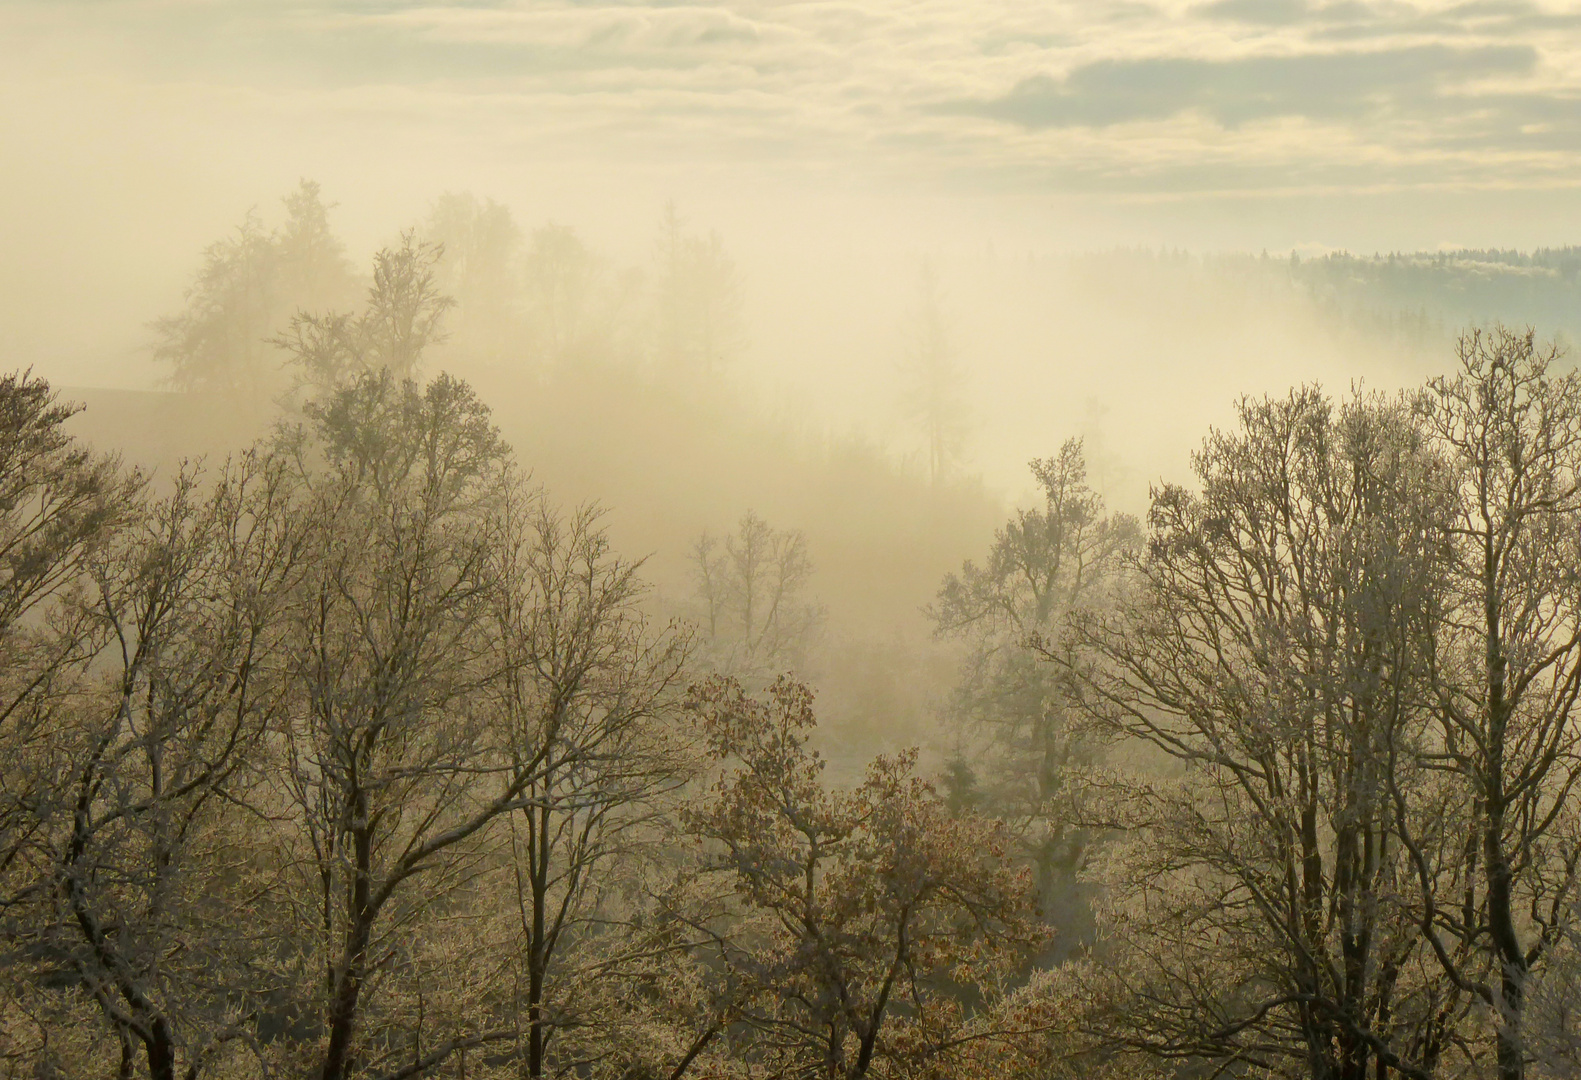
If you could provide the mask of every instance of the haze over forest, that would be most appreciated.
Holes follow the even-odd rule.
[[[1581,586],[1581,10],[1534,0],[777,0],[769,2],[13,0],[0,4],[0,1027],[0,1077],[647,1078],[1312,1077],[1324,1080],[1581,1077]]]

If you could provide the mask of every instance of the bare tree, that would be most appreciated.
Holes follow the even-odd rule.
[[[735,533],[720,541],[705,532],[692,547],[695,596],[708,662],[719,672],[768,682],[777,674],[805,666],[808,650],[823,620],[823,609],[805,598],[804,589],[813,571],[803,533],[793,530],[776,530],[750,510],[741,520]]]
[[[27,767],[37,762],[33,748],[50,744],[52,712],[69,687],[68,673],[93,655],[102,630],[72,602],[74,590],[82,587],[93,559],[136,517],[143,487],[141,475],[120,472],[114,459],[97,455],[65,433],[64,425],[76,410],[60,403],[46,382],[23,372],[0,377],[0,884],[0,900],[12,890],[10,875],[26,858],[38,821],[31,807],[55,779]]]
[[[910,338],[902,368],[905,383],[901,401],[909,417],[918,423],[925,444],[930,481],[937,487],[960,462],[964,448],[968,427],[963,400],[964,376],[958,365],[949,336],[942,294],[934,266],[925,263],[920,273],[917,306],[910,318]]]
[[[298,512],[306,523],[310,569],[299,591],[286,652],[296,700],[282,737],[295,847],[301,854],[299,889],[315,899],[317,925],[305,940],[324,965],[316,1005],[325,1042],[315,1072],[331,1080],[404,1059],[434,1067],[463,1046],[509,1037],[510,1031],[460,1031],[426,1051],[413,1044],[414,1030],[377,1023],[374,992],[383,982],[402,986],[411,937],[475,871],[483,829],[521,806],[535,774],[491,709],[498,672],[488,635],[506,470],[505,450],[483,407],[464,384],[443,376],[423,389],[384,372],[362,377],[308,413],[312,426],[290,450],[299,462],[323,461],[303,474],[306,493]]]
[[[1082,672],[1084,707],[1104,728],[1147,744],[1178,764],[1175,775],[1120,774],[1111,790],[1114,823],[1132,835],[1110,858],[1117,938],[1128,942],[1129,1003],[1118,1019],[1117,1041],[1161,1056],[1250,1065],[1278,1075],[1356,1080],[1369,1076],[1430,1077],[1457,1041],[1467,998],[1430,958],[1420,930],[1425,914],[1400,837],[1431,820],[1442,846],[1424,850],[1434,891],[1449,888],[1456,837],[1421,754],[1430,741],[1431,691],[1447,509],[1438,491],[1439,466],[1405,403],[1358,396],[1338,407],[1310,388],[1278,400],[1242,401],[1237,428],[1212,434],[1195,458],[1201,494],[1170,486],[1155,494],[1147,556],[1137,564],[1138,587],[1116,615],[1081,619],[1076,638],[1100,657]]]
[[[961,804],[974,803],[1023,825],[1045,913],[1070,916],[1076,877],[1088,840],[1056,803],[1068,788],[1072,773],[1092,766],[1094,747],[1073,731],[1073,701],[1066,673],[1073,659],[1066,654],[1059,665],[1046,662],[1048,650],[1070,648],[1062,639],[1066,619],[1109,603],[1123,557],[1133,553],[1140,540],[1138,525],[1129,515],[1106,515],[1101,498],[1088,487],[1081,440],[1071,439],[1051,458],[1035,460],[1029,465],[1041,488],[1043,506],[1021,511],[997,533],[983,565],[968,560],[958,574],[948,574],[928,612],[938,634],[965,641],[970,649],[949,708],[971,742],[985,741],[974,769],[961,754],[951,765],[953,797]]]
[[[442,245],[417,241],[413,231],[407,230],[396,247],[383,249],[374,256],[373,279],[363,320],[363,333],[367,344],[368,366],[386,369],[401,379],[415,379],[424,350],[444,339],[440,321],[455,302],[440,291],[435,266],[444,254]]]
[[[596,508],[586,507],[565,518],[541,497],[517,488],[508,491],[504,534],[498,547],[493,638],[502,675],[494,708],[512,744],[516,766],[532,776],[521,792],[520,809],[510,816],[509,860],[517,910],[525,999],[525,1075],[536,1078],[596,1056],[612,1020],[599,1006],[611,995],[605,982],[626,977],[618,957],[629,948],[625,926],[634,912],[630,889],[634,868],[651,859],[664,831],[666,800],[692,775],[692,756],[681,734],[679,707],[688,638],[674,626],[655,633],[638,607],[643,593],[637,565],[612,555]],[[571,1041],[556,1055],[554,1041]]]
[[[414,230],[405,231],[397,246],[383,248],[374,256],[373,277],[362,313],[329,312],[319,313],[299,309],[284,332],[269,341],[287,352],[302,384],[321,393],[333,393],[369,372],[388,371],[398,379],[416,379],[426,350],[446,339],[442,321],[456,302],[439,288],[438,264],[445,250],[440,244],[418,240]]]
[[[60,403],[46,382],[26,372],[0,377],[0,1029],[7,1069],[11,1061],[46,1060],[62,1040],[27,1002],[39,988],[36,965],[41,906],[47,909],[58,834],[50,813],[60,805],[61,780],[53,766],[63,760],[59,717],[80,683],[80,670],[103,641],[102,624],[83,611],[79,598],[92,566],[137,516],[144,482],[136,473],[120,473],[114,460],[95,454],[67,434],[65,425],[76,409]]]
[[[250,456],[228,467],[209,491],[190,473],[90,563],[88,578],[64,619],[93,624],[96,656],[78,672],[74,688],[49,708],[50,742],[23,764],[55,778],[52,797],[31,801],[47,857],[34,861],[35,876],[23,899],[33,918],[27,934],[36,978],[75,986],[95,1000],[122,1047],[120,1075],[130,1077],[137,1049],[153,1079],[196,1078],[225,1043],[250,1037],[252,1001],[245,940],[224,930],[247,905],[228,885],[249,856],[234,845],[236,808],[254,750],[283,701],[277,670],[280,618],[293,560],[283,468]]]
[[[1492,1007],[1500,1020],[1496,1053],[1500,1080],[1519,1080],[1525,1073],[1522,1019],[1527,976],[1559,938],[1574,902],[1578,858],[1574,790],[1581,773],[1581,739],[1574,705],[1581,688],[1581,598],[1576,571],[1581,551],[1581,376],[1549,373],[1558,350],[1538,347],[1532,332],[1515,333],[1502,328],[1466,333],[1458,342],[1459,373],[1432,381],[1420,401],[1420,411],[1448,465],[1445,494],[1452,500],[1450,593],[1436,674],[1441,740],[1438,763],[1458,776],[1473,838],[1464,846],[1465,895],[1452,911],[1434,901],[1431,886],[1432,854],[1414,847],[1428,909],[1422,924],[1438,958],[1457,985]],[[1485,960],[1492,962],[1491,982],[1478,974]]]
[[[61,403],[45,381],[26,372],[0,376],[0,640],[8,648],[26,645],[32,618],[84,572],[88,559],[133,517],[143,481],[138,472],[121,473],[116,459],[98,454],[66,433],[63,426],[79,410]],[[3,716],[8,716],[15,707],[9,700]],[[18,668],[15,657],[5,668]]]

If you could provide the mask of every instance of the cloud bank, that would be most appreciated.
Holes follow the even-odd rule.
[[[230,100],[242,126],[258,114],[304,114],[304,121],[425,125],[547,153],[642,161],[749,163],[864,172],[965,187],[1090,190],[1112,187],[1176,194],[1199,190],[1436,185],[1568,185],[1581,173],[1581,14],[1520,0],[1414,4],[1396,0],[1214,0],[1204,3],[1069,2],[1031,5],[1017,0],[734,0],[730,2],[402,2],[127,0],[87,5],[22,0],[0,13],[0,31],[33,61],[8,78],[65,78],[85,70],[102,92],[203,111]]]

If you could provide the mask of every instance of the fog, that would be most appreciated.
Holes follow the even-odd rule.
[[[1575,888],[1581,826],[1581,606],[1573,586],[1581,456],[1581,13],[1537,0],[1182,0],[1025,3],[1014,0],[433,0],[18,0],[0,4],[0,347],[15,434],[0,433],[0,531],[64,513],[58,564],[0,538],[0,692],[0,781],[0,1048],[36,1075],[175,1075],[437,1076],[498,1044],[478,1075],[706,1076],[1333,1077],[1581,1076],[1581,1034],[1563,1000],[1581,981]],[[346,871],[363,792],[332,790],[342,729],[294,727],[322,703],[378,699],[388,655],[455,699],[396,713],[386,780],[402,856]],[[213,628],[256,602],[271,703],[234,707],[235,738],[177,796],[95,745],[157,743],[131,699],[245,693],[256,658]],[[120,878],[256,884],[223,915],[195,900],[133,950],[115,889],[75,883],[87,850],[135,864],[141,841],[87,837],[83,823],[154,820],[191,793],[216,830]],[[763,866],[789,866],[870,922],[911,903],[857,889],[920,880],[945,865],[926,949],[884,924],[832,962],[812,929],[780,953]],[[1541,495],[1509,481],[1510,520],[1556,522],[1503,548],[1515,569],[1476,578],[1472,477],[1525,467],[1473,438],[1478,402],[1499,401],[1508,444],[1542,462]],[[170,669],[138,667],[114,599],[148,585],[193,549]],[[483,580],[498,609],[423,607],[454,639],[432,656],[365,612],[401,609],[408,558],[423,583]],[[563,691],[590,732],[565,771],[532,773],[505,729]],[[1541,655],[1529,728],[1495,715],[1499,622],[1477,588],[1516,590],[1510,662]],[[513,814],[540,844],[553,812],[595,838],[529,903]],[[429,488],[386,482],[387,459],[433,449],[436,429],[478,455]],[[893,946],[889,975],[851,974],[863,1009],[806,1020],[816,982]],[[596,691],[543,674],[564,625],[599,635]],[[1310,989],[1346,904],[1378,926],[1342,942],[1361,989]],[[85,793],[151,791],[95,818],[51,779],[60,761]],[[573,971],[540,921],[552,895],[590,963]],[[333,898],[379,871],[389,912]],[[258,918],[261,946],[214,941],[219,921]],[[492,950],[532,972],[532,993],[483,970]],[[1319,868],[1287,912],[1257,891]],[[805,784],[779,803],[748,783],[757,768]],[[806,837],[806,866],[754,845],[787,834]],[[1367,887],[1339,881],[1366,832]],[[877,1036],[901,969],[913,984],[887,1031]],[[1486,794],[1519,766],[1506,820]],[[380,1003],[359,1014],[354,983],[378,975]],[[839,868],[803,826],[826,815]],[[33,377],[81,411],[52,414]],[[212,748],[177,723],[169,745]]]
[[[575,230],[606,288],[628,278],[619,353],[660,387],[647,403],[621,400],[622,375],[551,379],[534,342],[462,302],[423,370],[451,370],[478,384],[531,469],[568,499],[603,501],[628,549],[650,555],[662,589],[685,593],[687,541],[752,509],[812,539],[815,595],[835,613],[831,633],[925,633],[920,614],[947,569],[981,553],[999,521],[1036,494],[1026,463],[1083,437],[1093,482],[1113,508],[1144,515],[1154,484],[1183,480],[1205,431],[1232,418],[1236,400],[1305,384],[1399,389],[1443,368],[1461,325],[1500,318],[1563,334],[1574,321],[1574,271],[1546,269],[1550,296],[1515,295],[1485,281],[1527,272],[1455,255],[1463,270],[1401,291],[1369,291],[1366,263],[1303,276],[1289,262],[1331,255],[1563,247],[1581,225],[1581,201],[1555,172],[1565,146],[1503,147],[1529,174],[1459,162],[1446,184],[1443,145],[1399,142],[1403,126],[1435,118],[1446,146],[1474,91],[1504,110],[1510,77],[1561,102],[1569,92],[1551,70],[1575,43],[1567,21],[1463,14],[1350,13],[1340,24],[1380,34],[1542,51],[1543,63],[1445,83],[1472,44],[1444,54],[1413,89],[1383,79],[1388,108],[1346,104],[1334,116],[1302,98],[1297,69],[1265,71],[1259,93],[1291,98],[1264,117],[1226,118],[1211,77],[1173,129],[1152,118],[1007,122],[996,113],[988,87],[1023,86],[1041,56],[1066,65],[1070,96],[1096,57],[1185,53],[1284,48],[1327,31],[1280,8],[1050,8],[1041,18],[985,7],[975,15],[976,49],[950,44],[963,13],[947,6],[642,8],[20,3],[0,17],[11,51],[2,79],[0,349],[58,386],[89,394],[82,430],[164,463],[249,438],[264,420],[231,421],[223,401],[205,401],[189,426],[141,419],[92,390],[169,390],[173,371],[154,359],[155,320],[181,313],[209,243],[232,237],[250,213],[266,232],[284,220],[281,199],[305,178],[317,184],[356,275],[404,229],[426,230],[447,195],[503,206],[519,236],[518,263],[534,230],[554,223]],[[733,272],[740,317],[728,358],[700,386],[652,372],[650,334],[661,220],[672,205],[689,236],[715,236]],[[934,274],[959,436],[943,486],[975,508],[936,530],[920,486],[880,525],[838,485],[842,454],[914,487],[928,474],[926,440],[905,403],[923,273]],[[1432,323],[1405,335],[1389,322],[1403,311]],[[915,556],[869,572],[898,543]],[[911,703],[908,732],[932,706]],[[1290,141],[1304,124],[1313,146]]]

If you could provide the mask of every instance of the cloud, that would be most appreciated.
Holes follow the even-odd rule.
[[[1535,32],[1581,28],[1581,11],[1553,11],[1528,0],[1472,0],[1432,11],[1397,0],[1328,0],[1214,0],[1191,9],[1192,15],[1209,21],[1236,24],[1261,29],[1306,29],[1316,40],[1357,41],[1402,36],[1448,38],[1481,37],[1485,38],[1518,37]]]
[[[1399,19],[1421,15],[1417,8],[1397,0],[1332,0],[1316,3],[1311,0],[1216,0],[1191,9],[1193,14],[1207,19],[1261,26],[1293,26],[1309,24],[1368,23],[1384,19]]]
[[[14,39],[19,60],[0,72],[15,111],[41,86],[97,116],[122,101],[147,100],[173,130],[215,130],[214,144],[251,127],[361,131],[375,117],[391,146],[442,144],[460,160],[600,161],[676,174],[695,166],[785,169],[961,189],[1043,191],[1129,177],[1181,192],[1312,178],[1323,185],[1508,181],[1514,154],[1523,176],[1581,176],[1581,14],[1543,6],[1558,0],[1136,0],[1043,4],[1014,0],[285,0],[117,0],[89,5],[48,0],[0,0],[0,40]]]
[[[1305,22],[1313,16],[1313,8],[1304,0],[1218,0],[1198,8],[1198,13],[1208,18],[1261,25],[1282,26]]]
[[[1567,29],[1581,26],[1581,14],[1574,11],[1553,11],[1526,0],[1469,0],[1442,13],[1445,20],[1461,20],[1475,25],[1481,22],[1486,28],[1507,31],[1539,29]]]
[[[1041,74],[1023,79],[1001,97],[942,105],[940,111],[987,117],[1031,128],[1103,127],[1130,122],[1165,119],[1190,110],[1201,111],[1228,128],[1266,118],[1296,116],[1319,120],[1355,121],[1385,110],[1436,113],[1464,111],[1466,100],[1450,92],[1477,78],[1530,74],[1538,63],[1536,49],[1522,44],[1459,49],[1439,44],[1394,49],[1219,59],[1164,57],[1098,61],[1077,67],[1061,80]]]

